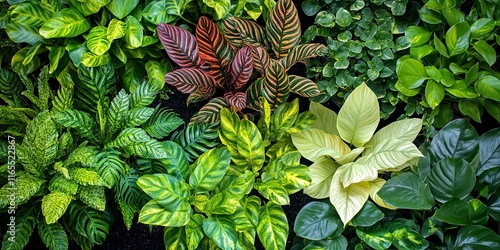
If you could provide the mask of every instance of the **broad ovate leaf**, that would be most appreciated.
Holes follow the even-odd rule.
[[[429,188],[416,174],[410,173],[403,173],[392,178],[387,181],[377,194],[388,204],[395,207],[405,209],[423,209],[427,210],[432,208],[435,203],[431,192]]]
[[[370,140],[378,125],[380,118],[379,104],[375,94],[367,85],[363,83],[354,90],[349,96],[340,110],[337,118],[337,129],[341,138],[347,142],[352,144],[357,147],[360,147]]]
[[[117,39],[122,37],[125,35],[127,26],[126,23],[120,20],[113,18],[109,23],[106,32],[106,38],[110,41],[114,41],[112,40]]]
[[[225,249],[234,249],[237,241],[237,231],[236,233],[234,222],[229,219],[225,217],[219,217],[215,216],[207,218],[203,222],[203,230],[207,236],[215,242],[220,248]]]
[[[119,0],[111,0],[106,6],[106,7],[113,15],[119,19],[122,19],[126,16],[136,7],[139,1],[140,0],[129,0],[125,1]]]
[[[46,223],[49,224],[55,223],[65,212],[73,198],[72,196],[61,192],[53,192],[44,196],[42,200],[42,214],[44,215]]]
[[[152,199],[142,208],[139,214],[138,222],[146,224],[159,226],[170,227],[180,227],[186,225],[189,221],[192,214],[192,210],[190,206],[188,206],[187,210],[181,210],[174,212],[169,211],[164,207],[156,201]]]
[[[377,169],[366,165],[355,162],[351,162],[344,165],[338,168],[335,175],[338,175],[340,182],[342,182],[344,189],[353,183],[358,183],[364,181],[372,181],[376,179],[378,175]]]
[[[53,15],[42,26],[39,31],[40,35],[47,39],[52,38],[64,38],[75,37],[83,33],[88,30],[91,26],[87,19],[80,14],[76,9],[70,8],[65,8]]]
[[[264,247],[266,250],[277,249],[285,249],[286,242],[288,237],[288,222],[285,214],[281,206],[271,202],[269,202],[260,208],[258,219],[257,234]]]
[[[384,140],[392,138],[393,139],[398,139],[409,142],[413,142],[421,130],[422,126],[422,119],[412,118],[393,122],[376,132],[367,144],[368,145],[372,146],[372,148],[382,143]]]
[[[138,20],[133,16],[127,16],[126,20],[125,21],[127,28],[125,34],[123,38],[124,38],[126,44],[133,48],[137,48],[141,46],[142,44],[144,33],[142,26],[139,20]]]
[[[229,167],[231,156],[227,148],[223,147],[221,148],[215,148],[207,151],[202,155],[198,159],[194,164],[194,168],[189,178],[189,184],[198,192],[210,191],[214,189],[219,182],[221,181]]]
[[[468,162],[463,159],[455,159],[445,158],[434,164],[427,178],[431,191],[437,201],[443,203],[452,199],[453,198],[457,198],[461,200],[467,197],[474,188],[476,181],[475,174]]]
[[[339,134],[337,128],[336,123],[337,125],[337,114],[333,111],[316,102],[310,102],[309,111],[313,113],[317,119],[315,121],[312,126],[312,128],[316,128],[322,130],[327,133],[337,135]]]
[[[373,151],[369,154],[360,158],[357,162],[367,165],[381,171],[395,169],[403,166],[409,161],[416,157],[423,157],[422,153],[418,149],[414,144],[410,142],[397,139],[392,139],[390,138],[383,141],[373,149]]]
[[[189,190],[189,186],[182,180],[178,179],[174,176],[166,174],[155,174],[153,175],[145,175],[140,177],[137,181],[138,186],[147,194],[168,210],[173,212],[181,210],[186,210],[189,205],[188,199],[190,194]]]
[[[330,190],[330,201],[334,206],[340,217],[345,226],[361,209],[365,203],[368,199],[370,191],[369,183],[364,181],[358,183],[354,183],[349,186],[345,188],[339,178],[339,174],[335,174],[332,179]]]
[[[330,187],[333,176],[337,168],[337,166],[334,161],[328,157],[324,156],[310,166],[309,169],[311,173],[311,177],[312,181],[310,186],[304,189],[304,193],[312,197],[317,199],[321,199],[329,197],[330,193]]]
[[[300,237],[311,240],[321,240],[327,238],[335,232],[342,228],[342,223],[337,213],[333,207],[329,204],[322,202],[314,201],[307,204],[301,209],[297,215],[296,220],[294,224],[294,230]]]
[[[292,134],[292,140],[295,146],[299,151],[303,157],[313,162],[318,161],[320,157],[325,156],[330,156],[334,158],[337,158],[349,153],[350,149],[348,145],[344,143],[340,137],[336,135],[326,133],[318,129],[312,129]]]
[[[248,166],[254,171],[258,171],[262,166],[264,162],[265,158],[265,152],[264,143],[261,135],[256,125],[248,120],[245,119],[240,122],[240,124],[238,132],[237,149],[241,156],[245,158]]]
[[[111,41],[107,39],[107,28],[102,26],[97,26],[93,28],[90,31],[86,36],[87,42],[86,44],[88,49],[92,52],[97,55],[102,55],[111,48]]]
[[[373,181],[369,182],[370,186],[370,196],[371,200],[375,202],[378,206],[393,210],[397,209],[396,208],[386,203],[383,199],[378,196],[378,192],[386,182],[386,180],[381,178],[378,178]]]

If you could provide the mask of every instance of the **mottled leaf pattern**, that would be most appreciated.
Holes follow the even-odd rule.
[[[304,44],[295,46],[289,50],[287,56],[279,59],[279,63],[287,70],[291,67],[297,62],[301,62],[305,63],[306,59],[315,57],[323,55],[326,47],[322,44]]]
[[[316,84],[316,83],[309,79],[304,77],[292,75],[289,75],[289,79],[290,91],[305,97],[313,97],[318,95],[321,93]]]
[[[234,53],[227,38],[220,32],[215,24],[206,17],[202,16],[199,20],[196,29],[196,38],[199,48],[200,56],[203,62],[207,62],[211,64],[210,70],[208,72],[220,86],[223,86],[225,79],[223,79],[229,75],[230,70],[229,66],[234,55]]]
[[[272,202],[268,202],[268,203],[260,208],[258,223],[257,228],[257,233],[262,243],[266,250],[275,249],[285,249],[286,241],[288,237],[288,228],[289,230],[287,219],[285,214],[280,206]]]
[[[286,101],[289,95],[290,88],[289,87],[289,81],[288,76],[282,66],[276,62],[272,62],[266,70],[264,79],[262,83],[263,85],[262,89],[263,93],[262,94],[264,98],[268,101],[271,106],[271,108],[275,108]]]
[[[175,71],[165,74],[165,82],[175,87],[180,91],[184,93],[191,93],[197,90],[202,87],[212,88],[217,85],[213,78],[211,77],[202,70],[198,69],[192,69],[188,68],[184,69],[179,69]]]
[[[230,88],[234,88],[234,90],[240,90],[245,86],[252,75],[253,71],[253,66],[252,47],[246,46],[241,49],[238,52],[231,63],[231,75]]]
[[[277,2],[273,9],[269,18],[266,24],[266,35],[277,58],[285,57],[290,49],[299,43],[300,37],[301,36],[300,23],[298,16],[298,12],[292,0],[283,0]]]
[[[159,24],[157,27],[158,36],[167,53],[172,61],[173,61],[181,67],[189,68],[196,67],[201,64],[201,60],[199,57],[199,50],[198,46],[196,42],[196,38],[190,33],[180,27],[167,24]]]

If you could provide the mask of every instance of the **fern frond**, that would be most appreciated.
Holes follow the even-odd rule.
[[[0,106],[0,125],[10,125],[19,124],[17,125],[27,124],[31,119],[23,112],[19,110],[12,108],[9,106]]]
[[[161,139],[167,136],[181,125],[184,123],[182,119],[177,116],[177,114],[166,109],[162,108],[158,105],[155,109],[154,113],[147,121],[143,126],[144,130],[152,137],[157,139]]]
[[[2,245],[2,249],[16,250],[20,250],[24,248],[27,244],[36,224],[37,219],[40,209],[39,203],[29,206],[24,206],[16,212],[15,231],[15,238],[11,238],[12,241],[8,239],[12,236],[10,233],[6,232],[3,239]]]
[[[81,80],[76,82],[76,90],[77,88],[76,96],[78,100],[79,100],[85,111],[95,114],[97,111],[96,109],[98,101],[101,100],[105,102],[109,102],[107,95],[113,92],[115,87],[116,79],[113,66],[109,64],[98,67],[87,68],[81,64],[78,70],[78,78]]]
[[[165,158],[167,154],[165,149],[160,142],[157,141],[153,139],[151,139],[150,141],[132,144],[125,147],[123,149],[126,153],[147,159],[160,159]]]
[[[140,108],[145,107],[151,104],[154,100],[156,96],[156,95],[159,91],[152,86],[146,82],[143,82],[143,83],[134,89],[130,96],[130,109]]]
[[[73,202],[69,208],[69,224],[75,227],[77,232],[82,235],[89,240],[91,245],[98,244],[102,244],[106,238],[109,232],[109,222],[104,212],[99,211],[78,202]]]
[[[38,232],[43,242],[49,250],[67,250],[69,245],[68,241],[68,237],[62,225],[58,223],[48,224],[43,220],[39,220],[38,223]]]
[[[95,133],[97,126],[95,121],[92,116],[85,112],[73,109],[67,109],[67,110],[60,112],[54,114],[53,117],[58,123],[65,127],[74,129],[77,134],[82,137],[91,140],[95,141],[96,139]]]
[[[139,211],[147,202],[149,198],[136,183],[139,177],[137,174],[132,173],[132,174],[126,176],[122,176],[119,182],[115,187],[114,191],[116,200],[125,204],[135,211]]]
[[[178,144],[184,149],[187,154],[188,158],[191,163],[195,161],[202,154],[211,148],[217,147],[220,143],[217,131],[219,127],[219,122],[209,124],[211,123],[196,123],[190,124],[180,131],[176,132],[171,136],[171,140],[175,141]]]
[[[104,187],[100,186],[83,186],[79,188],[78,196],[82,202],[95,209],[102,211],[104,211],[104,210],[106,206],[106,198],[104,190]]]
[[[61,87],[57,92],[57,95],[53,98],[52,103],[52,110],[62,112],[73,107],[73,95],[74,91],[73,87],[70,88],[62,86]]]
[[[16,74],[3,68],[0,68],[0,93],[1,93],[9,97],[10,97],[15,94],[20,94],[22,90],[22,85],[19,79]]]
[[[109,137],[116,133],[119,129],[123,127],[124,123],[124,115],[129,109],[129,96],[123,88],[112,101],[108,110],[107,119],[108,119],[107,126],[107,131]]]
[[[125,115],[125,123],[124,127],[135,127],[141,125],[147,121],[152,115],[155,109],[151,108],[143,107],[141,108],[135,108],[127,111]]]
[[[71,179],[78,183],[79,184],[85,186],[89,185],[98,186],[105,186],[106,183],[104,182],[97,172],[94,171],[86,168],[71,168],[69,172]]]
[[[10,198],[13,196],[16,206],[26,203],[31,197],[39,191],[41,187],[45,182],[45,180],[34,176],[28,173],[20,171],[16,173],[16,177],[15,181],[10,181],[0,188],[0,208],[7,207],[10,203]],[[15,187],[15,192],[13,195],[12,188]]]
[[[112,187],[119,182],[120,178],[128,173],[129,167],[125,162],[120,159],[119,152],[115,150],[111,149],[107,149],[96,155],[97,166],[96,164],[97,171],[105,183],[107,187],[111,188]]]
[[[65,178],[62,174],[56,174],[50,181],[48,188],[50,192],[60,192],[64,193],[68,195],[76,195],[79,187],[79,184],[74,181],[70,179]]]
[[[42,214],[44,215],[46,223],[49,224],[55,223],[65,212],[72,200],[73,196],[60,192],[52,192],[42,197]]]
[[[94,146],[86,146],[82,144],[72,152],[64,162],[64,166],[70,166],[76,163],[80,163],[82,166],[87,167],[94,168],[96,164],[96,159],[95,157],[98,152],[97,148]]]

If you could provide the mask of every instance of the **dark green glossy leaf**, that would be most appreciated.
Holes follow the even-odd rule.
[[[337,236],[341,232],[343,225],[337,213],[332,205],[322,202],[313,201],[302,208],[297,215],[294,226],[294,230],[298,236],[311,240],[322,240],[335,233]]]
[[[431,157],[431,161],[435,163],[440,160],[446,158],[463,159],[469,162],[474,158],[477,153],[478,145],[478,135],[476,131],[469,122],[467,119],[457,119],[447,124],[433,139],[430,147]]]
[[[431,209],[434,204],[434,199],[430,190],[417,175],[410,173],[404,173],[390,179],[386,182],[378,194],[384,201],[390,205],[398,208],[415,209]]]
[[[113,15],[119,19],[122,19],[130,13],[137,5],[139,1],[140,0],[131,0],[127,1],[117,0],[111,0],[106,6],[106,7]]]
[[[428,183],[435,198],[437,200],[442,203],[450,200],[453,198],[457,198],[461,200],[468,196],[475,186],[475,174],[468,162],[463,159],[454,159],[446,158],[437,162],[433,167],[428,177]]]
[[[367,201],[363,206],[362,208],[356,215],[352,220],[353,225],[357,227],[366,227],[374,225],[376,223],[384,218],[385,216],[380,210],[377,206],[370,201]]]
[[[495,168],[499,167],[500,157],[500,129],[498,128],[489,131],[479,137],[479,168],[477,171],[477,175],[480,175],[486,171]]]
[[[452,242],[451,246],[457,249],[471,249],[475,250],[490,249],[500,249],[500,236],[490,229],[483,226],[477,225],[470,225],[460,229],[454,242]]]

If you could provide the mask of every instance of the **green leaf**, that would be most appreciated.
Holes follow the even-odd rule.
[[[344,188],[345,188],[354,183],[357,183],[365,181],[372,181],[376,179],[378,175],[377,169],[357,162],[350,162],[343,165],[336,170],[335,175],[338,175],[338,179],[342,184]]]
[[[165,248],[166,250],[187,249],[186,242],[186,236],[185,228],[183,227],[166,227],[164,231],[164,240]]]
[[[400,83],[405,87],[409,89],[415,89],[421,86],[426,79],[428,79],[428,75],[423,64],[419,61],[414,59],[407,59],[402,61],[397,69],[397,73]]]
[[[336,16],[335,22],[341,27],[345,27],[349,26],[352,22],[352,20],[353,20],[351,15],[350,12],[343,8],[339,8],[336,13],[335,18]]]
[[[92,140],[96,139],[95,134],[97,127],[96,123],[92,116],[85,112],[78,110],[72,109],[68,109],[61,112],[56,113],[52,116],[57,122],[67,128],[71,128],[75,130],[77,135]]]
[[[463,21],[455,24],[446,32],[446,45],[448,49],[449,55],[452,56],[460,54],[466,52],[469,46],[470,40],[471,30],[467,22]]]
[[[410,119],[406,119],[393,122],[384,127],[375,133],[374,135],[367,144],[374,147],[380,144],[387,139],[391,138],[392,139],[398,139],[403,141],[412,142],[414,141],[420,132],[422,127],[422,119],[412,118]]]
[[[0,194],[2,195],[0,198],[0,207],[2,208],[6,207],[10,205],[13,198],[16,206],[18,206],[25,203],[35,194],[39,191],[41,187],[45,182],[45,180],[35,177],[29,174],[23,173],[24,174],[18,173],[14,182],[12,181],[4,185],[0,189]],[[13,186],[17,189],[14,196],[12,194],[12,190]]]
[[[337,166],[333,160],[327,157],[321,157],[318,161],[314,162],[309,168],[311,175],[311,185],[304,189],[304,193],[312,197],[317,199],[321,199],[326,198],[330,196],[330,187],[333,176],[337,168]]]
[[[427,210],[432,208],[434,204],[434,199],[430,190],[417,175],[410,173],[403,173],[392,178],[387,181],[378,194],[386,203],[397,208],[412,209],[423,209]]]
[[[426,43],[430,38],[432,34],[433,33],[429,31],[422,27],[418,26],[409,26],[405,31],[405,36],[409,38],[412,46],[420,46]]]
[[[392,242],[392,234],[386,229],[382,228],[369,230],[358,228],[356,228],[356,233],[359,238],[365,243],[371,247],[378,250],[388,249],[391,246]]]
[[[471,162],[477,153],[478,145],[478,135],[476,131],[466,119],[456,119],[445,126],[432,140],[430,148],[431,160],[433,163],[445,158],[462,159]]]
[[[446,202],[439,207],[436,211],[433,217],[438,220],[452,225],[459,225],[463,226],[468,224],[470,219],[468,212],[468,204],[461,200],[455,199]]]
[[[42,214],[44,215],[46,223],[49,224],[55,223],[65,212],[72,200],[73,196],[69,195],[59,192],[53,192],[44,196],[42,200]]]
[[[494,64],[495,64],[497,56],[495,49],[485,41],[484,40],[480,40],[473,44],[472,43],[473,48],[479,53],[484,60],[490,67]]]
[[[208,218],[203,221],[203,230],[207,236],[215,242],[220,248],[225,249],[235,249],[236,244],[237,240],[237,236],[236,232],[234,228],[234,223],[227,218],[223,217],[214,216]]]
[[[337,130],[337,114],[333,111],[316,102],[310,102],[309,111],[313,113],[315,115],[316,119],[312,126],[312,128],[316,128],[322,130],[327,133],[337,135],[339,134]]]
[[[11,249],[20,250],[24,248],[28,243],[29,239],[32,234],[36,224],[38,220],[39,210],[40,204],[36,204],[28,208],[24,207],[16,211],[14,225],[15,223],[14,230],[10,230],[11,222],[5,224],[10,228],[5,234],[3,240],[2,245],[2,249]],[[8,219],[11,219],[10,215]]]
[[[429,248],[429,242],[420,234],[411,228],[401,222],[397,221],[398,222],[393,223],[389,226],[389,230],[393,237],[392,242],[397,249],[406,249],[423,250]]]
[[[114,141],[112,141],[105,146],[108,148],[121,148],[134,144],[147,142],[151,140],[150,136],[147,133],[147,132],[140,128],[127,128],[123,130],[116,136],[116,137]]]
[[[294,230],[297,235],[308,240],[321,240],[326,238],[335,233],[339,233],[343,229],[341,221],[337,213],[332,205],[323,202],[313,201],[304,206],[297,215],[294,225]]]
[[[44,22],[50,18],[50,13],[41,5],[37,2],[23,2],[23,3],[12,6],[12,10],[10,11],[10,15],[11,21],[25,26],[29,26],[40,27]]]
[[[500,129],[494,129],[487,132],[479,137],[479,168],[477,171],[478,176],[491,169],[498,167],[498,161],[500,158]]]
[[[207,214],[211,214],[228,215],[234,214],[239,205],[239,201],[236,196],[233,195],[228,192],[223,192],[225,193],[218,193],[210,198],[206,203],[205,208],[204,206],[205,211]]]
[[[477,102],[472,100],[466,99],[461,99],[459,102],[459,109],[461,113],[470,117],[475,121],[479,123],[481,123],[481,119],[482,109],[480,109]]]
[[[443,203],[452,199],[453,198],[457,198],[461,200],[468,196],[473,189],[475,184],[475,175],[471,166],[463,159],[454,159],[446,158],[437,162],[433,167],[428,177],[428,183],[433,194],[436,200]]]
[[[164,1],[153,1],[148,4],[143,10],[142,14],[145,19],[154,24],[157,25],[161,23],[170,23],[176,20],[178,17],[169,13],[168,14],[167,5],[167,1],[163,0]],[[168,1],[169,3],[180,4],[184,5],[184,1]]]
[[[275,180],[271,180],[260,183],[255,183],[254,188],[259,191],[262,195],[263,196],[273,202],[279,205],[289,205],[290,201],[287,191],[281,184],[279,181]]]
[[[87,41],[87,48],[92,52],[97,55],[102,55],[109,50],[111,46],[111,42],[107,37],[107,28],[102,26],[94,26],[90,31],[85,37]]]
[[[257,228],[257,234],[264,247],[266,250],[275,249],[285,249],[286,242],[288,237],[288,224],[286,216],[281,207],[272,202],[268,202],[268,203],[260,207],[259,216]]]
[[[289,130],[293,125],[297,118],[299,110],[299,104],[298,99],[294,99],[294,101],[281,104],[274,112],[271,116],[269,131],[272,137],[279,139],[283,136],[285,132]]]
[[[71,179],[72,179],[79,184],[82,185],[86,186],[87,185],[91,185],[104,186],[105,184],[97,172],[88,168],[80,168],[76,167],[78,168],[71,168],[69,172]]]
[[[479,18],[470,26],[472,39],[473,38],[479,38],[483,36],[491,33],[495,27],[495,21],[489,18]],[[481,40],[479,41],[483,41],[485,40]]]
[[[106,197],[104,191],[104,187],[100,186],[83,186],[79,188],[79,196],[80,200],[89,206],[97,210],[104,211],[106,206]]]
[[[134,16],[127,16],[125,20],[125,21],[127,28],[126,32],[123,38],[124,38],[125,43],[133,48],[136,48],[141,47],[144,34],[143,33],[142,25],[140,23]]]
[[[471,225],[460,228],[460,229],[454,242],[451,243],[451,246],[458,249],[496,249],[500,248],[500,236],[490,229],[483,226],[477,225]]]
[[[194,168],[189,178],[189,183],[193,189],[194,188],[197,193],[207,191],[213,190],[216,186],[222,179],[226,172],[230,164],[231,156],[227,148],[223,147],[224,148],[217,148],[211,149],[206,152],[202,155],[197,160],[194,164]]]
[[[367,201],[359,212],[352,220],[353,225],[356,227],[368,227],[373,225],[384,218],[385,216],[383,212],[378,209],[378,207],[370,201]]]
[[[146,63],[145,66],[148,77],[148,84],[152,86],[153,86],[154,89],[158,89],[159,90],[163,89],[165,82],[164,78],[165,74],[169,72],[168,68],[160,64],[160,62],[154,61],[151,60]]]
[[[434,33],[434,37],[433,41],[435,49],[443,56],[447,58],[449,57],[449,55],[446,47],[442,41],[440,40],[436,34],[437,33]]]
[[[88,30],[91,26],[87,19],[80,14],[76,9],[69,8],[65,8],[50,17],[42,26],[39,31],[40,35],[47,39],[52,38],[64,38],[75,37],[83,33]]]
[[[111,0],[106,6],[106,7],[113,15],[119,19],[122,19],[130,13],[137,5],[139,1],[139,0],[122,1],[120,0]]]
[[[265,158],[265,150],[263,141],[260,133],[256,125],[245,119],[240,122],[238,133],[237,149],[241,156],[245,158],[248,165],[251,169],[255,172],[261,169],[263,165]]]
[[[140,210],[138,222],[146,224],[167,227],[181,227],[187,224],[192,214],[192,210],[190,206],[188,206],[187,210],[180,210],[175,212],[171,212],[154,200],[151,200]]]
[[[425,90],[425,97],[427,102],[432,109],[435,109],[441,102],[444,98],[445,93],[444,92],[444,88],[442,84],[437,82],[433,80],[429,80],[426,85]]]
[[[137,181],[138,186],[147,194],[169,211],[174,212],[181,210],[187,210],[189,204],[188,199],[190,195],[189,188],[187,184],[182,181],[171,175],[165,174],[156,174],[152,175],[145,175],[140,177]]]
[[[315,20],[315,24],[317,24],[323,27],[331,28],[332,27],[335,25],[335,16],[331,13],[326,12],[328,11],[321,11],[316,15]]]
[[[199,214],[193,214],[190,219],[190,221],[186,224],[185,228],[186,232],[186,244],[189,250],[190,249],[196,249],[204,236],[204,232],[202,227],[204,219],[205,219],[203,215]]]
[[[312,129],[292,134],[292,140],[295,147],[296,147],[303,157],[313,162],[317,161],[323,156],[330,156],[334,158],[337,158],[350,152],[350,149],[348,145],[344,143],[340,137],[336,135],[326,133],[318,129]]]
[[[106,31],[106,36],[107,40],[112,41],[116,39],[121,38],[126,34],[126,27],[127,29],[126,23],[120,20],[113,18],[109,23],[107,28]]]
[[[166,154],[164,158],[158,160],[161,164],[168,172],[170,174],[175,176],[179,179],[186,179],[189,173],[189,162],[184,150],[181,146],[176,143],[172,141],[163,141],[161,143],[165,150]]]
[[[142,125],[144,123],[151,117],[155,110],[152,108],[143,107],[141,108],[137,108],[129,110],[125,113],[125,123],[124,127],[134,127]]]
[[[357,183],[353,183],[346,188],[339,179],[339,175],[335,173],[331,181],[330,192],[330,201],[336,209],[345,227],[355,215],[360,211],[367,200],[369,196],[370,186],[369,188],[369,183],[365,181]]]
[[[310,176],[311,174],[307,166],[303,165],[296,166],[287,166],[279,172],[279,180],[281,184],[286,189],[288,194],[293,194],[309,186],[312,181]]]
[[[337,127],[341,138],[347,142],[352,144],[357,147],[360,147],[370,140],[378,125],[380,118],[379,104],[375,94],[367,85],[363,83],[355,89],[348,97],[338,114]]]
[[[497,101],[500,101],[500,81],[497,77],[491,76],[484,76],[479,79],[475,85],[475,90],[480,94],[487,98]]]
[[[10,39],[11,40],[16,43],[27,43],[31,45],[34,45],[40,42],[44,39],[38,32],[38,30],[36,27],[20,25],[20,24],[14,22],[10,22],[5,29],[5,30],[7,34]]]

